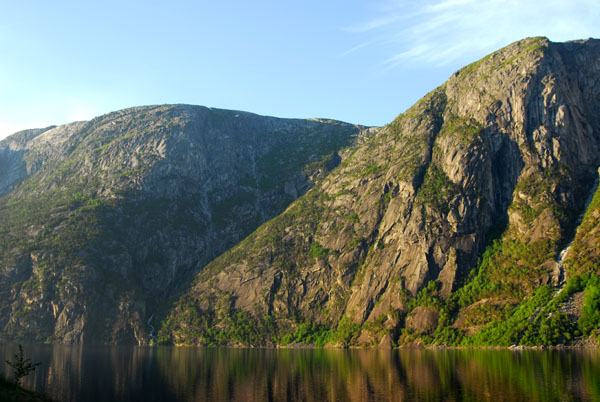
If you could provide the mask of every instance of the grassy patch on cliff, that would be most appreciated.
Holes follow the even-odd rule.
[[[482,125],[473,119],[469,119],[461,118],[452,114],[446,118],[438,137],[451,136],[462,146],[468,146],[480,140],[479,135],[483,129]]]
[[[448,213],[450,207],[449,203],[454,196],[458,194],[459,190],[458,186],[451,181],[442,169],[432,164],[428,169],[423,182],[417,194],[417,198],[420,202],[431,206],[440,212],[445,214]]]

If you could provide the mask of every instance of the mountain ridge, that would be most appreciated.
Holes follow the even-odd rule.
[[[359,138],[362,127],[334,121],[269,118],[243,112],[184,105],[131,108],[101,116],[90,121],[23,133],[0,142],[1,155],[13,181],[4,186],[13,190],[0,199],[2,242],[2,294],[6,296],[0,309],[0,323],[4,338],[72,342],[148,342],[146,322],[162,299],[187,280],[188,276],[311,187],[312,181],[339,162],[338,151]]]
[[[349,158],[277,218],[260,227],[250,237],[209,264],[180,299],[165,320],[159,338],[163,342],[179,344],[285,344],[289,342],[343,346],[385,346],[419,343],[508,345],[521,342],[548,343],[537,327],[516,314],[549,303],[550,289],[559,285],[560,270],[556,261],[583,206],[578,193],[589,193],[599,162],[599,127],[596,113],[600,91],[598,62],[600,42],[592,40],[555,44],[544,38],[531,38],[512,44],[462,69],[358,148]],[[537,325],[562,326],[566,335],[552,342],[567,342],[579,329],[551,310],[530,318]],[[517,326],[509,331],[501,325],[513,317]]]

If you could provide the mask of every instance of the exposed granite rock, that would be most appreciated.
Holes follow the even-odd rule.
[[[439,311],[431,310],[421,306],[418,306],[407,316],[405,325],[407,329],[414,331],[420,334],[429,333],[433,332],[438,325],[439,315]]]

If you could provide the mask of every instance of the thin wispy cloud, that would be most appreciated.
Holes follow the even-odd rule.
[[[360,25],[343,28],[343,30],[351,32],[366,32],[384,27],[396,22],[399,20],[405,18],[402,16],[391,16],[385,17],[376,18],[365,23]]]
[[[543,0],[434,0],[419,2],[404,0],[395,0],[380,4],[381,13],[346,30],[358,36],[360,42],[382,47],[388,55],[381,60],[384,71],[402,65],[409,64],[416,67],[424,65],[441,66],[471,57],[477,57],[521,38],[533,36],[546,36],[555,41],[559,41],[600,36],[600,3],[596,0]]]
[[[368,46],[370,46],[373,42],[371,41],[366,42],[360,43],[353,47],[341,53],[340,56],[346,56],[350,54],[354,53],[359,50]]]

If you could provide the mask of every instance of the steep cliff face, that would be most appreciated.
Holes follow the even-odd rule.
[[[132,108],[99,117],[90,121],[17,133],[0,143],[0,339],[70,342],[148,342],[152,316],[174,290],[184,284],[208,262],[246,236],[262,223],[278,214],[292,201],[307,191],[314,181],[339,163],[338,151],[358,140],[361,127],[333,121],[278,119],[241,112],[182,105]]]
[[[484,329],[497,331],[500,322],[526,308],[522,301],[551,302],[539,294],[559,286],[563,275],[557,260],[560,250],[573,236],[577,218],[592,187],[600,159],[600,41],[592,40],[553,44],[543,37],[519,41],[464,68],[352,152],[339,166],[284,212],[205,267],[165,319],[160,333],[162,341],[189,344],[249,343],[254,344],[296,342],[369,345],[434,341],[439,343],[480,342]],[[526,327],[512,339],[487,338],[491,344],[520,343]]]

